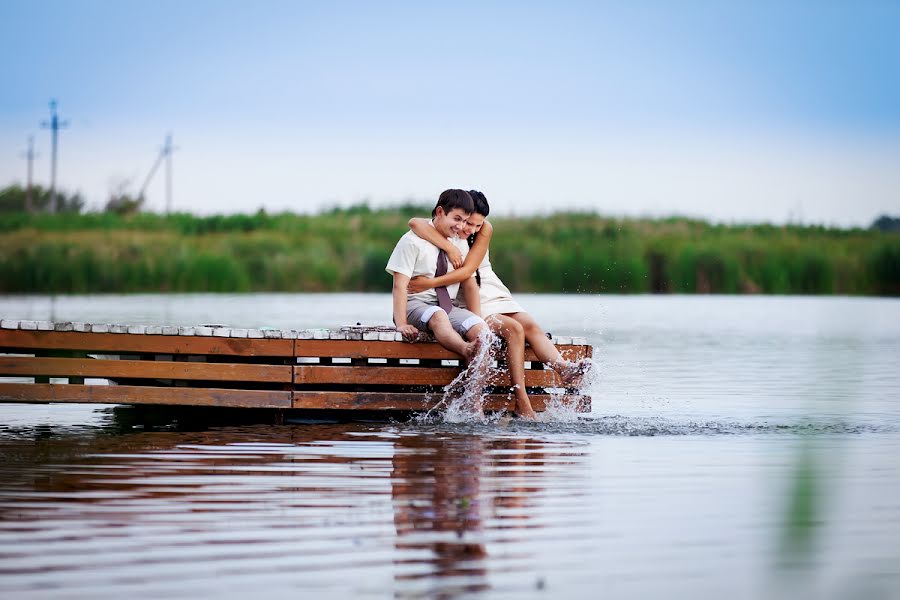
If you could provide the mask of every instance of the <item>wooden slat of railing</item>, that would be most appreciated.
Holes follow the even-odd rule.
[[[63,402],[86,403],[187,405],[256,408],[275,408],[367,410],[428,410],[440,401],[440,395],[434,395],[428,402],[421,394],[411,393],[348,392],[336,391],[298,391],[236,390],[209,388],[189,388],[51,384],[25,384],[0,382],[0,402]],[[488,395],[485,400],[485,410],[514,410],[514,400],[507,395]],[[564,402],[576,403],[579,412],[590,412],[590,396],[565,396]],[[531,394],[530,398],[533,408],[538,411],[545,410],[550,395]]]
[[[258,356],[287,357],[291,356],[314,357],[457,359],[461,357],[432,342],[408,343],[385,341],[314,340],[302,340],[255,338],[233,338],[95,333],[17,330],[0,329],[0,349],[10,350],[25,349],[68,350],[125,353]],[[572,360],[591,355],[591,346],[558,345],[564,356]],[[530,348],[526,348],[525,361],[537,360]]]
[[[458,360],[460,356],[445,349],[435,342],[421,342],[413,344],[401,342],[332,340],[296,340],[296,357],[334,357],[357,358],[408,358]],[[557,346],[565,357],[573,361],[590,355],[590,346],[572,346]],[[537,361],[531,348],[526,348],[525,361]]]
[[[158,354],[251,356],[292,357],[294,340],[284,339],[233,338],[122,334],[9,330],[0,329],[0,348],[5,351],[46,349],[53,350],[70,350],[118,353],[135,353]]]
[[[431,342],[423,342],[412,344],[403,342],[383,341],[320,340],[296,340],[295,354],[299,357],[334,357],[357,358],[410,358],[458,360],[460,356],[443,348],[439,344]]]
[[[593,352],[593,347],[589,345],[559,345],[557,347],[564,359],[575,361],[587,358],[592,358]]]
[[[0,375],[29,377],[38,376],[65,377],[123,378],[193,380],[248,382],[291,383],[291,367],[287,365],[270,365],[156,361],[84,359],[68,358],[44,358],[0,356]]]
[[[398,410],[419,411],[428,410],[440,402],[441,396],[437,394],[426,400],[422,394],[405,393],[355,392],[331,391],[294,391],[293,408],[306,409],[376,410]],[[507,395],[488,395],[485,399],[484,409],[495,411],[504,409],[512,411],[515,407],[515,400]],[[564,402],[571,402],[575,404],[579,412],[590,412],[590,397],[570,395],[565,397]],[[533,408],[537,411],[544,411],[552,396],[539,394],[529,395]]]
[[[105,385],[34,384],[0,383],[0,401],[13,402],[58,402],[187,405],[258,408],[292,408],[291,391],[247,390],[235,390],[212,388],[154,387]]]
[[[459,367],[382,367],[377,364],[367,366],[296,366],[294,380],[295,385],[339,384],[356,385],[423,385],[444,386],[450,384],[460,371]],[[559,384],[554,372],[547,370],[525,370],[525,384],[529,387],[553,387]],[[487,385],[500,386],[510,386],[509,374],[504,372],[494,379],[489,381]]]

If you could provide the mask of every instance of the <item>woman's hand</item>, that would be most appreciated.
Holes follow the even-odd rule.
[[[449,263],[453,266],[454,269],[459,269],[463,264],[463,258],[461,253],[459,249],[454,246],[446,251]]]
[[[407,289],[409,294],[414,294],[423,292],[434,287],[433,280],[432,278],[425,276],[420,276],[410,279]]]

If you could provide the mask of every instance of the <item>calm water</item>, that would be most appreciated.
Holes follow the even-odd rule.
[[[192,430],[129,428],[109,407],[0,405],[0,596],[5,598],[202,597],[309,597],[668,598],[900,598],[900,301],[849,298],[524,296],[520,299],[550,332],[589,337],[599,363],[599,379],[591,385],[594,413],[578,418],[562,415],[543,423],[235,426]],[[0,315],[15,318],[186,325],[205,323],[302,328],[388,323],[390,301],[386,295],[205,295],[0,298]]]

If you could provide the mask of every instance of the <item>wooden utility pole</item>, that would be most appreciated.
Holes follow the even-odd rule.
[[[144,181],[139,193],[139,198],[144,199],[146,190],[162,161],[165,160],[166,164],[166,214],[170,214],[172,209],[172,155],[176,148],[172,144],[172,133],[166,135],[164,146],[160,150],[160,152],[150,171]]]
[[[42,128],[51,130],[51,169],[50,192],[50,199],[49,208],[50,212],[57,212],[59,209],[56,192],[57,155],[58,135],[58,130],[68,127],[68,121],[59,121],[56,109],[57,105],[56,100],[50,100],[51,121],[45,121],[40,124]]]
[[[163,153],[166,158],[166,215],[170,214],[172,209],[172,154],[174,149],[172,145],[172,135],[170,132],[166,137]]]
[[[28,143],[28,150],[22,155],[27,161],[27,175],[26,184],[25,207],[26,212],[31,213],[34,211],[33,196],[33,162],[36,156],[34,149],[34,136],[29,136]]]

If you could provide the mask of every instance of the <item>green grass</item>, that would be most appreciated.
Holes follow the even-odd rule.
[[[71,293],[197,291],[389,291],[390,279],[383,266],[411,216],[429,214],[430,207],[410,205],[387,210],[373,210],[363,205],[310,216],[291,214],[257,214],[200,217],[187,214],[161,215],[149,213],[127,216],[104,213],[37,215],[6,213],[0,216],[0,293]],[[875,231],[764,225],[712,225],[701,221],[678,218],[651,220],[610,219],[593,213],[561,213],[549,216],[528,218],[491,218],[496,230],[490,253],[496,271],[514,291],[593,293],[637,293],[900,294],[900,234]]]

